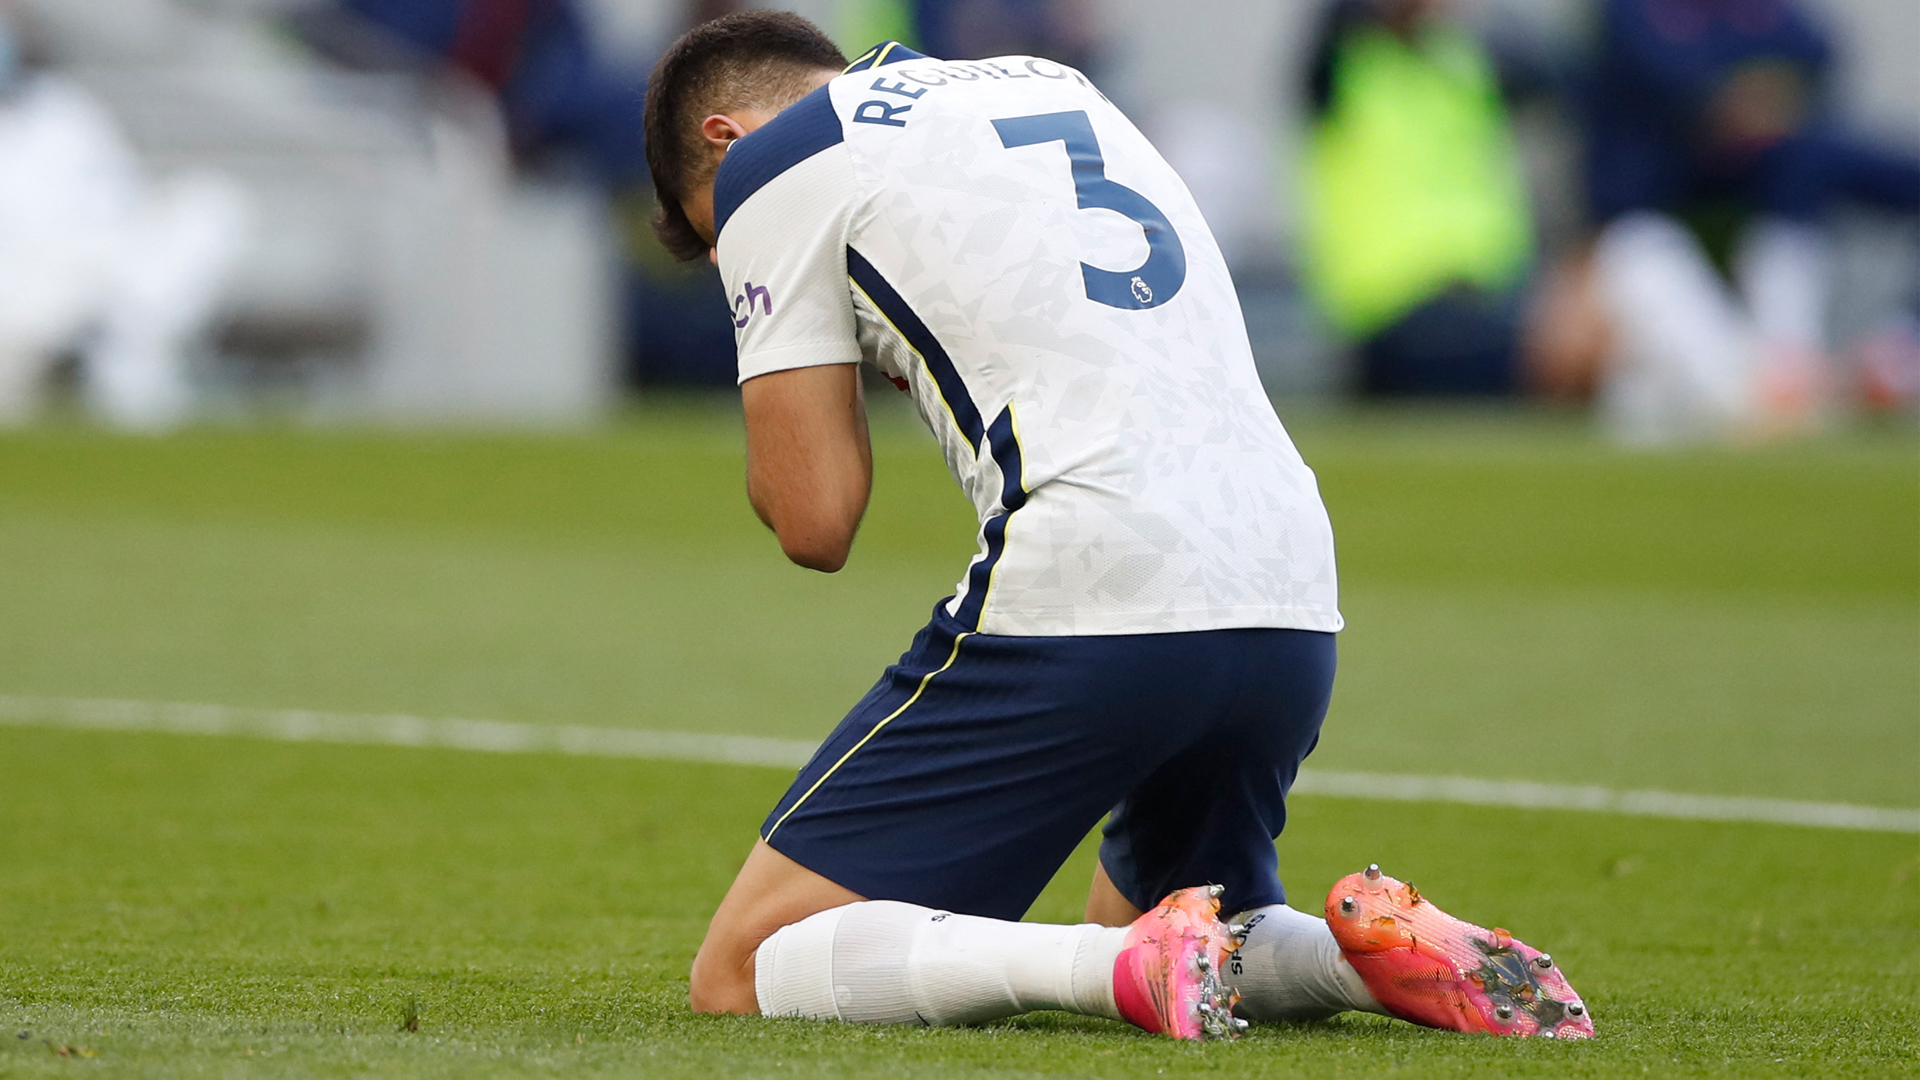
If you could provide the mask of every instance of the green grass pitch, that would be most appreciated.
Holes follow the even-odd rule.
[[[1905,835],[1302,796],[1281,842],[1283,873],[1304,905],[1342,874],[1376,860],[1463,917],[1501,925],[1553,952],[1594,1008],[1602,1037],[1585,1045],[1462,1038],[1368,1017],[1257,1029],[1241,1043],[1190,1047],[1058,1013],[954,1032],[692,1016],[684,1007],[685,971],[708,916],[787,776],[781,769],[0,727],[0,1076],[1733,1076],[1920,1075],[1920,841]],[[875,503],[849,569],[830,579],[786,566],[743,502],[738,422],[725,407],[696,401],[650,407],[612,429],[585,435],[432,435],[237,429],[128,440],[57,425],[0,435],[0,695],[189,702],[819,738],[904,644],[971,553],[971,517],[926,438],[896,409],[877,412]],[[1912,435],[1881,431],[1786,448],[1644,456],[1607,451],[1571,420],[1529,414],[1289,414],[1336,522],[1347,630],[1334,709],[1312,766],[1916,807],[1920,796],[1920,488]],[[1084,846],[1029,917],[1075,919],[1092,863]]]

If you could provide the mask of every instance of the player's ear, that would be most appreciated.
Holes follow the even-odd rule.
[[[734,118],[721,114],[715,114],[706,118],[701,125],[701,133],[708,142],[724,151],[732,142],[748,133],[748,129]]]

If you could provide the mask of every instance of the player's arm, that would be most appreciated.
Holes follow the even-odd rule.
[[[734,206],[719,222],[715,258],[733,304],[747,442],[747,485],[750,502],[794,563],[825,573],[844,566],[870,493],[871,457],[857,366],[862,358],[847,274],[846,249],[855,185],[846,146],[834,142],[794,163],[778,156],[794,142],[791,128],[780,139],[748,135],[729,149],[715,182],[716,207]],[[805,103],[767,127],[800,118]],[[838,124],[830,111],[815,117],[817,123]]]
[[[870,496],[872,469],[870,443],[857,364],[835,364],[781,370],[747,379],[741,386],[747,439],[747,486],[749,499],[758,516],[776,534],[786,556],[798,565],[830,574],[843,567]]]

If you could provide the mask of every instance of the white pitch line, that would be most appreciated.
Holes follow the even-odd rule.
[[[1302,770],[1292,791],[1323,796],[1581,811],[1665,818],[1768,823],[1838,829],[1911,833],[1920,833],[1920,810],[1752,797],[1721,796],[1445,776],[1426,776]]]
[[[663,759],[796,768],[810,758],[815,744],[793,740],[564,725],[546,725],[389,715],[346,714],[299,710],[270,710],[121,700],[36,698],[0,695],[0,725],[108,731],[255,737],[280,741],[430,747],[501,753],[555,753],[601,757]]]
[[[262,709],[120,700],[47,698],[0,695],[0,726],[250,737],[281,741],[427,747],[501,753],[545,753],[799,768],[812,756],[816,744],[799,740],[594,727]],[[1299,773],[1294,792],[1320,796],[1580,811],[1679,819],[1764,823],[1865,831],[1920,833],[1920,810],[1747,797],[1733,797],[1469,778],[1308,770]]]

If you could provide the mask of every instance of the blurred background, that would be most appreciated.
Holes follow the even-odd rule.
[[[711,266],[671,264],[653,239],[638,123],[647,70],[668,40],[727,4],[673,0],[0,0],[0,1031],[0,1076],[79,1067],[68,1051],[163,1075],[286,1074],[675,1075],[985,1069],[1116,1075],[1091,1031],[840,1033],[699,1026],[684,1011],[687,963],[764,810],[976,553],[977,520],[919,419],[897,393],[873,394],[874,497],[848,568],[829,577],[790,566],[748,506],[729,314]],[[1920,322],[1920,62],[1914,0],[803,0],[852,55],[888,36],[951,58],[1030,50],[1087,69],[1181,170],[1230,258],[1263,380],[1319,482],[1338,537],[1342,631],[1338,691],[1280,849],[1289,886],[1305,896],[1374,859],[1465,914],[1550,940],[1613,1031],[1579,1066],[1598,1075],[1876,1075],[1912,1072],[1920,951]],[[1339,1023],[1327,1031],[1277,1029],[1248,1069],[1326,1059],[1324,1072],[1551,1073],[1562,1061]],[[1083,844],[1031,917],[1077,919],[1094,855]],[[1136,1071],[1220,1075],[1226,1058],[1169,1052]]]
[[[1869,414],[1912,415],[1919,384],[1920,23],[1905,0],[1211,0],[1201,7],[1122,0],[796,0],[852,54],[886,36],[953,58],[1031,51],[1085,68],[1142,126],[1188,181],[1232,262],[1264,380],[1277,397],[1463,397],[1590,402],[1614,439],[1639,444],[1800,434]],[[0,0],[0,422],[73,400],[105,422],[137,429],[256,414],[415,422],[578,424],[653,388],[732,385],[731,329],[712,268],[670,264],[645,226],[652,207],[637,123],[647,71],[663,46],[692,23],[744,5],[723,0]]]

